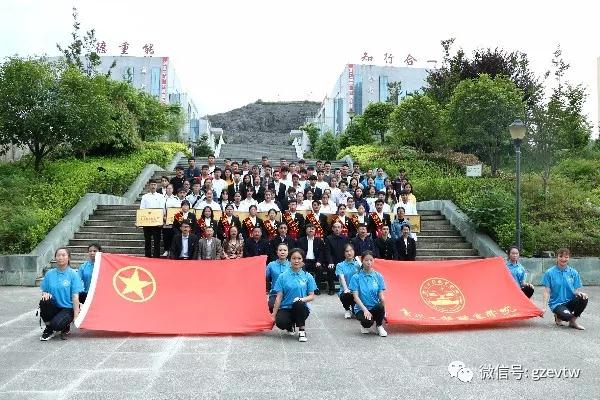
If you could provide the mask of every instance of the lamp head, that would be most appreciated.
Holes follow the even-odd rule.
[[[524,139],[526,132],[526,126],[521,120],[517,119],[508,127],[512,139],[521,141]]]

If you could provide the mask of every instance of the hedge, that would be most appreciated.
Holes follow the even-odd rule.
[[[120,195],[124,194],[147,163],[166,166],[177,152],[187,152],[186,146],[179,143],[148,142],[142,149],[127,155],[115,157],[89,157],[84,160],[72,158],[48,161],[45,165],[45,169],[37,176],[27,158],[17,163],[0,164],[0,218],[3,222],[0,226],[0,254],[29,253],[77,202],[85,193],[92,192]]]

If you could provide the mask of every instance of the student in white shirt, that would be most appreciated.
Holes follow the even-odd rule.
[[[405,211],[406,216],[407,215],[418,215],[416,205],[408,200],[408,194],[406,193],[402,193],[399,201],[395,206],[393,210],[394,215],[398,214],[397,213],[398,208],[402,207]]]
[[[217,199],[220,199],[221,194],[223,190],[224,189],[228,186],[226,182],[221,177],[222,170],[220,168],[216,167],[214,170],[213,175],[214,177],[212,181],[212,187],[215,193],[216,193]]]
[[[213,200],[213,192],[214,191],[210,190],[206,192],[206,193],[204,201],[201,202],[194,208],[199,209],[204,209],[205,207],[209,207],[214,211],[221,211],[221,207],[219,203],[217,201]]]
[[[145,256],[148,257],[160,258],[160,245],[162,222],[161,224],[154,226],[143,227],[145,246]],[[161,209],[163,213],[163,222],[164,224],[165,210],[165,197],[161,194],[156,192],[157,186],[157,180],[151,180],[149,186],[149,191],[141,197],[140,209]]]
[[[199,181],[195,181],[192,186],[192,193],[186,196],[185,199],[189,201],[191,208],[195,208],[196,205],[200,204],[201,200],[202,202],[203,195],[200,191],[200,185]]]
[[[337,207],[331,202],[330,201],[328,193],[324,193],[321,199],[321,205],[320,212],[324,214],[336,214],[337,210]]]
[[[258,202],[253,198],[254,192],[254,191],[253,187],[248,187],[245,193],[246,193],[246,197],[245,199],[241,201],[239,211],[247,212],[249,211],[249,207],[252,205],[258,206]]]
[[[276,211],[280,211],[280,209],[277,204],[273,199],[273,194],[270,190],[266,190],[265,193],[265,200],[262,202],[258,204],[257,209],[258,207],[258,212],[267,212],[271,209],[275,209]]]

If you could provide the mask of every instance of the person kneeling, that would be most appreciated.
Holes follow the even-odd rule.
[[[346,244],[344,250],[345,260],[336,265],[335,273],[338,277],[340,283],[339,296],[341,302],[345,310],[344,318],[348,319],[352,318],[352,314],[351,309],[355,304],[352,292],[348,287],[352,277],[360,270],[360,265],[355,258],[355,251],[352,244]]]
[[[83,291],[83,284],[77,272],[70,267],[70,252],[65,248],[59,248],[55,253],[55,257],[57,267],[52,269],[46,273],[40,287],[42,291],[42,297],[39,304],[40,308],[40,316],[46,326],[40,340],[45,341],[49,340],[54,336],[56,332],[60,332],[61,339],[66,340],[67,336],[70,332],[70,324],[78,316],[80,308],[79,297],[79,293]]]
[[[570,257],[570,251],[565,248],[557,250],[557,264],[546,271],[542,278],[541,284],[545,287],[544,294],[544,302],[548,301],[548,305],[554,315],[556,325],[562,325],[562,321],[568,321],[570,327],[579,330],[584,330],[585,328],[577,323],[577,320],[585,309],[588,302],[588,295],[579,291],[582,286],[579,274],[575,269],[571,268],[568,264]]]
[[[277,294],[273,308],[272,317],[276,325],[280,329],[285,330],[291,335],[295,334],[295,326],[299,328],[298,337],[299,342],[307,342],[305,327],[305,322],[311,312],[307,304],[314,299],[314,292],[316,289],[316,283],[312,275],[303,270],[304,251],[295,247],[290,253],[291,268],[279,275],[275,284],[274,289]]]
[[[383,321],[385,316],[384,297],[385,283],[382,275],[373,269],[374,258],[372,251],[365,251],[362,255],[362,270],[352,277],[350,283],[350,289],[353,293],[355,303],[354,310],[357,318],[361,324],[361,333],[366,334],[370,333],[370,329],[375,323],[375,329],[379,336],[384,337],[388,335],[383,326]]]

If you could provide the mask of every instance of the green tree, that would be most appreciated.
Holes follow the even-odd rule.
[[[389,103],[396,105],[399,103],[401,89],[402,85],[400,81],[395,81],[397,82],[390,82],[387,84],[388,96],[386,100]]]
[[[94,29],[86,31],[82,38],[80,34],[81,25],[78,19],[78,13],[77,8],[73,7],[72,11],[73,21],[73,30],[71,34],[72,42],[64,49],[60,44],[56,44],[58,49],[64,56],[67,64],[76,68],[86,75],[91,76],[97,74],[97,69],[101,63],[100,57],[96,50],[97,42]],[[110,71],[115,67],[116,61],[113,62],[109,69],[108,75],[110,75]]]
[[[355,116],[350,124],[348,124],[344,132],[339,135],[338,139],[340,150],[350,146],[355,145],[360,145],[371,144],[375,141],[373,136],[366,127],[362,116]]]
[[[562,57],[562,52],[559,45],[554,53],[552,62],[554,79],[554,83],[551,95],[546,103],[540,102],[533,110],[528,129],[528,140],[530,157],[534,160],[534,164],[541,168],[542,172],[543,191],[547,194],[552,169],[560,155],[570,151],[577,151],[586,147],[589,143],[591,135],[591,125],[583,111],[583,108],[587,94],[581,85],[573,85],[564,81],[565,74],[570,67]],[[550,76],[550,70],[545,75]]]
[[[58,68],[54,65],[37,59],[29,59],[11,58],[0,67],[0,123],[0,144],[4,153],[10,145],[25,146],[30,150],[34,160],[35,171],[41,170],[43,159],[56,147],[69,139],[65,136],[65,132],[61,127],[61,123],[58,112],[59,106]]]
[[[493,78],[500,76],[505,76],[515,84],[522,92],[524,100],[530,109],[538,102],[542,95],[543,87],[539,80],[529,68],[529,61],[526,54],[518,51],[510,52],[497,48],[493,49],[489,48],[475,50],[470,58],[466,55],[462,49],[458,49],[455,54],[451,54],[451,48],[456,39],[452,38],[441,42],[444,54],[443,61],[440,68],[431,70],[427,78],[428,85],[423,88],[424,92],[441,104],[445,105],[450,99],[457,85],[465,79],[474,79],[482,74],[486,74]]]
[[[309,140],[311,151],[315,149],[317,141],[319,137],[320,131],[318,127],[313,123],[307,123],[300,127],[299,129],[304,131],[306,132],[309,139]]]
[[[108,89],[107,78],[102,76],[88,77],[74,67],[68,67],[61,75],[58,82],[59,90],[59,107],[56,111],[62,122],[63,137],[69,138],[69,143],[75,152],[84,156],[89,149],[101,142],[114,130],[113,116],[117,113],[108,95]]]
[[[390,130],[393,135],[393,139],[397,144],[412,146],[424,151],[429,151],[438,150],[448,142],[443,132],[442,111],[437,103],[427,95],[418,94],[405,97],[392,113],[389,118]]]
[[[381,143],[385,143],[385,135],[388,129],[388,118],[396,106],[394,104],[386,103],[372,103],[367,106],[362,115],[365,128],[374,135],[380,135]]]
[[[326,160],[334,160],[336,157],[339,150],[339,145],[336,137],[330,132],[327,132],[320,136],[317,142],[316,147],[314,152],[315,158]]]
[[[447,106],[447,128],[459,145],[461,151],[473,153],[486,162],[491,166],[493,175],[497,175],[500,162],[500,156],[504,150],[508,151],[510,140],[507,129],[508,125],[518,118],[523,118],[524,114],[523,93],[512,81],[503,77],[492,78],[485,74],[476,79],[464,80],[458,84]]]

